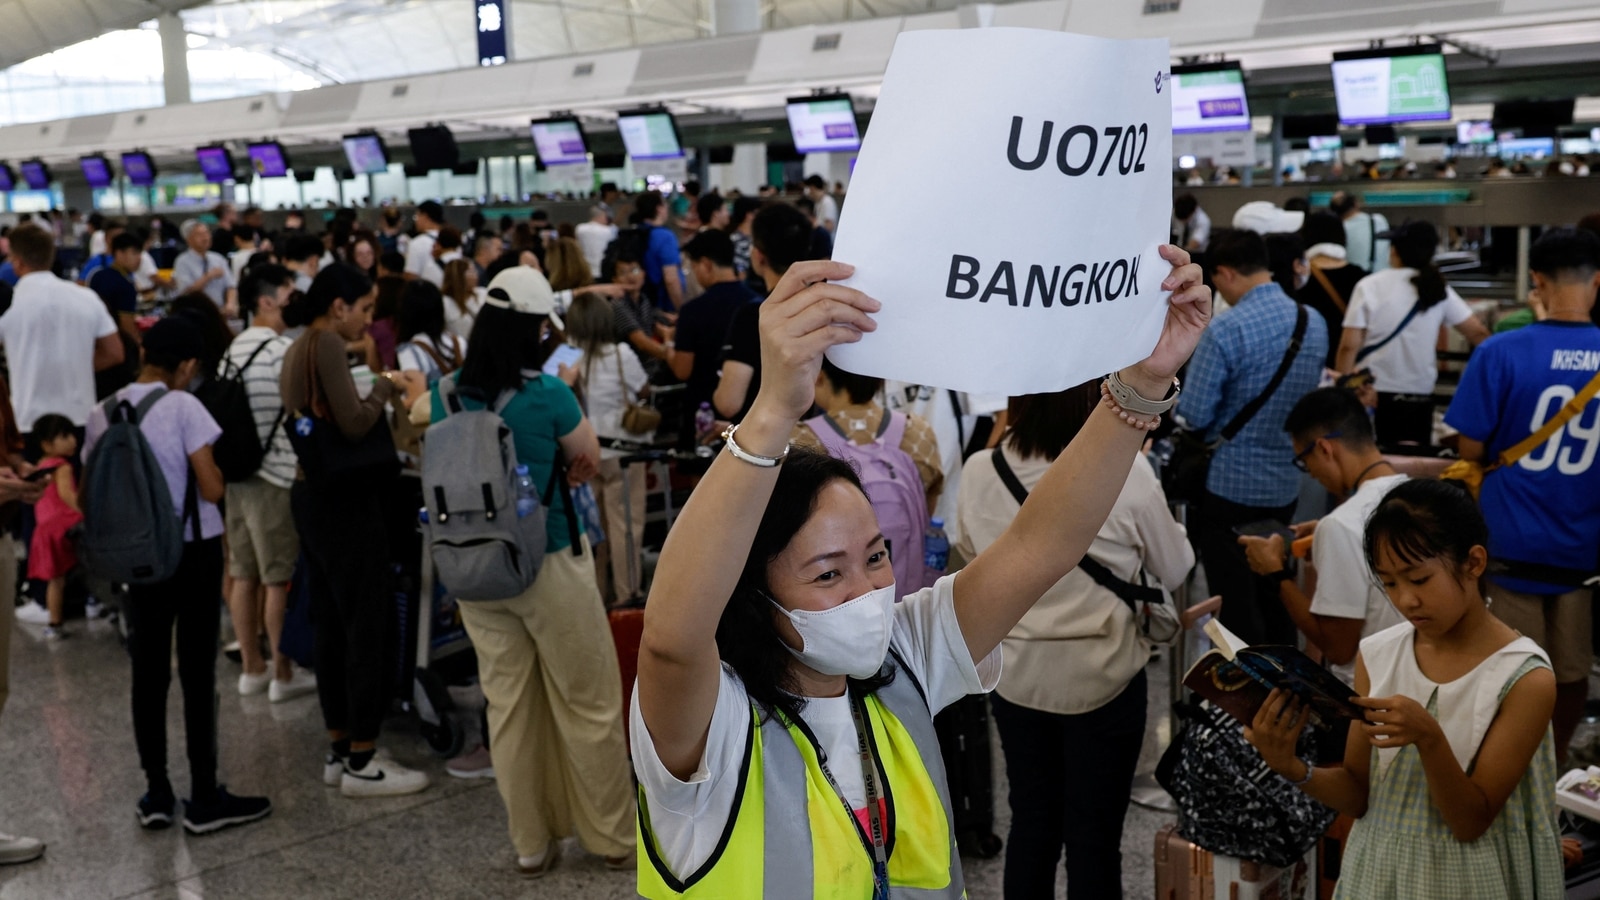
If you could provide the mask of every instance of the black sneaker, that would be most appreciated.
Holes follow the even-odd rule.
[[[209,834],[229,827],[257,821],[269,815],[273,809],[270,802],[266,797],[238,797],[230,794],[224,787],[219,785],[214,794],[205,801],[186,800],[183,821],[184,828],[191,834]]]
[[[140,826],[148,830],[159,830],[168,828],[172,825],[175,813],[176,799],[170,796],[157,798],[147,793],[139,801],[135,810]]]

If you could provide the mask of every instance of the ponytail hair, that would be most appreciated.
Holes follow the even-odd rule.
[[[1415,270],[1417,274],[1410,280],[1418,292],[1418,311],[1425,311],[1445,300],[1448,294],[1448,288],[1442,274],[1433,263],[1433,257],[1439,242],[1438,233],[1432,225],[1424,221],[1409,222],[1394,230],[1391,239],[1391,246],[1403,266]]]

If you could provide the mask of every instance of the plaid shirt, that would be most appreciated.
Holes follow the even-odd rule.
[[[1202,337],[1191,362],[1177,411],[1184,423],[1215,441],[1224,426],[1267,386],[1286,353],[1295,325],[1297,304],[1273,281],[1247,292],[1234,307],[1218,316]],[[1226,500],[1246,506],[1273,507],[1291,504],[1298,496],[1301,474],[1293,465],[1294,448],[1283,427],[1293,406],[1319,384],[1328,346],[1327,330],[1322,315],[1307,307],[1308,323],[1301,349],[1281,386],[1234,440],[1217,451],[1209,475],[1207,491]]]

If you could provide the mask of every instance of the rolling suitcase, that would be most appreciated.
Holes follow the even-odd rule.
[[[1002,840],[994,833],[993,756],[988,698],[978,693],[960,699],[935,717],[935,726],[947,775],[954,817],[954,831],[961,854],[991,859],[1002,850]]]
[[[1179,835],[1175,825],[1168,825],[1158,831],[1155,838],[1154,866],[1155,870],[1155,900],[1209,900],[1213,892],[1213,855]]]
[[[1316,892],[1316,853],[1315,848],[1292,866],[1282,869],[1250,861],[1212,853],[1183,838],[1174,826],[1169,825],[1158,831],[1155,841],[1156,900],[1312,900]]]
[[[631,700],[637,673],[637,663],[645,612],[643,605],[612,608],[607,613],[618,659],[623,695],[623,723],[626,732],[631,716]]]

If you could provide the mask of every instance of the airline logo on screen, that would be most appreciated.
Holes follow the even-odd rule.
[[[823,128],[823,136],[828,140],[848,139],[857,136],[853,123],[824,123]]]
[[[1243,99],[1236,97],[1198,101],[1201,119],[1223,117],[1237,117],[1245,114]]]

